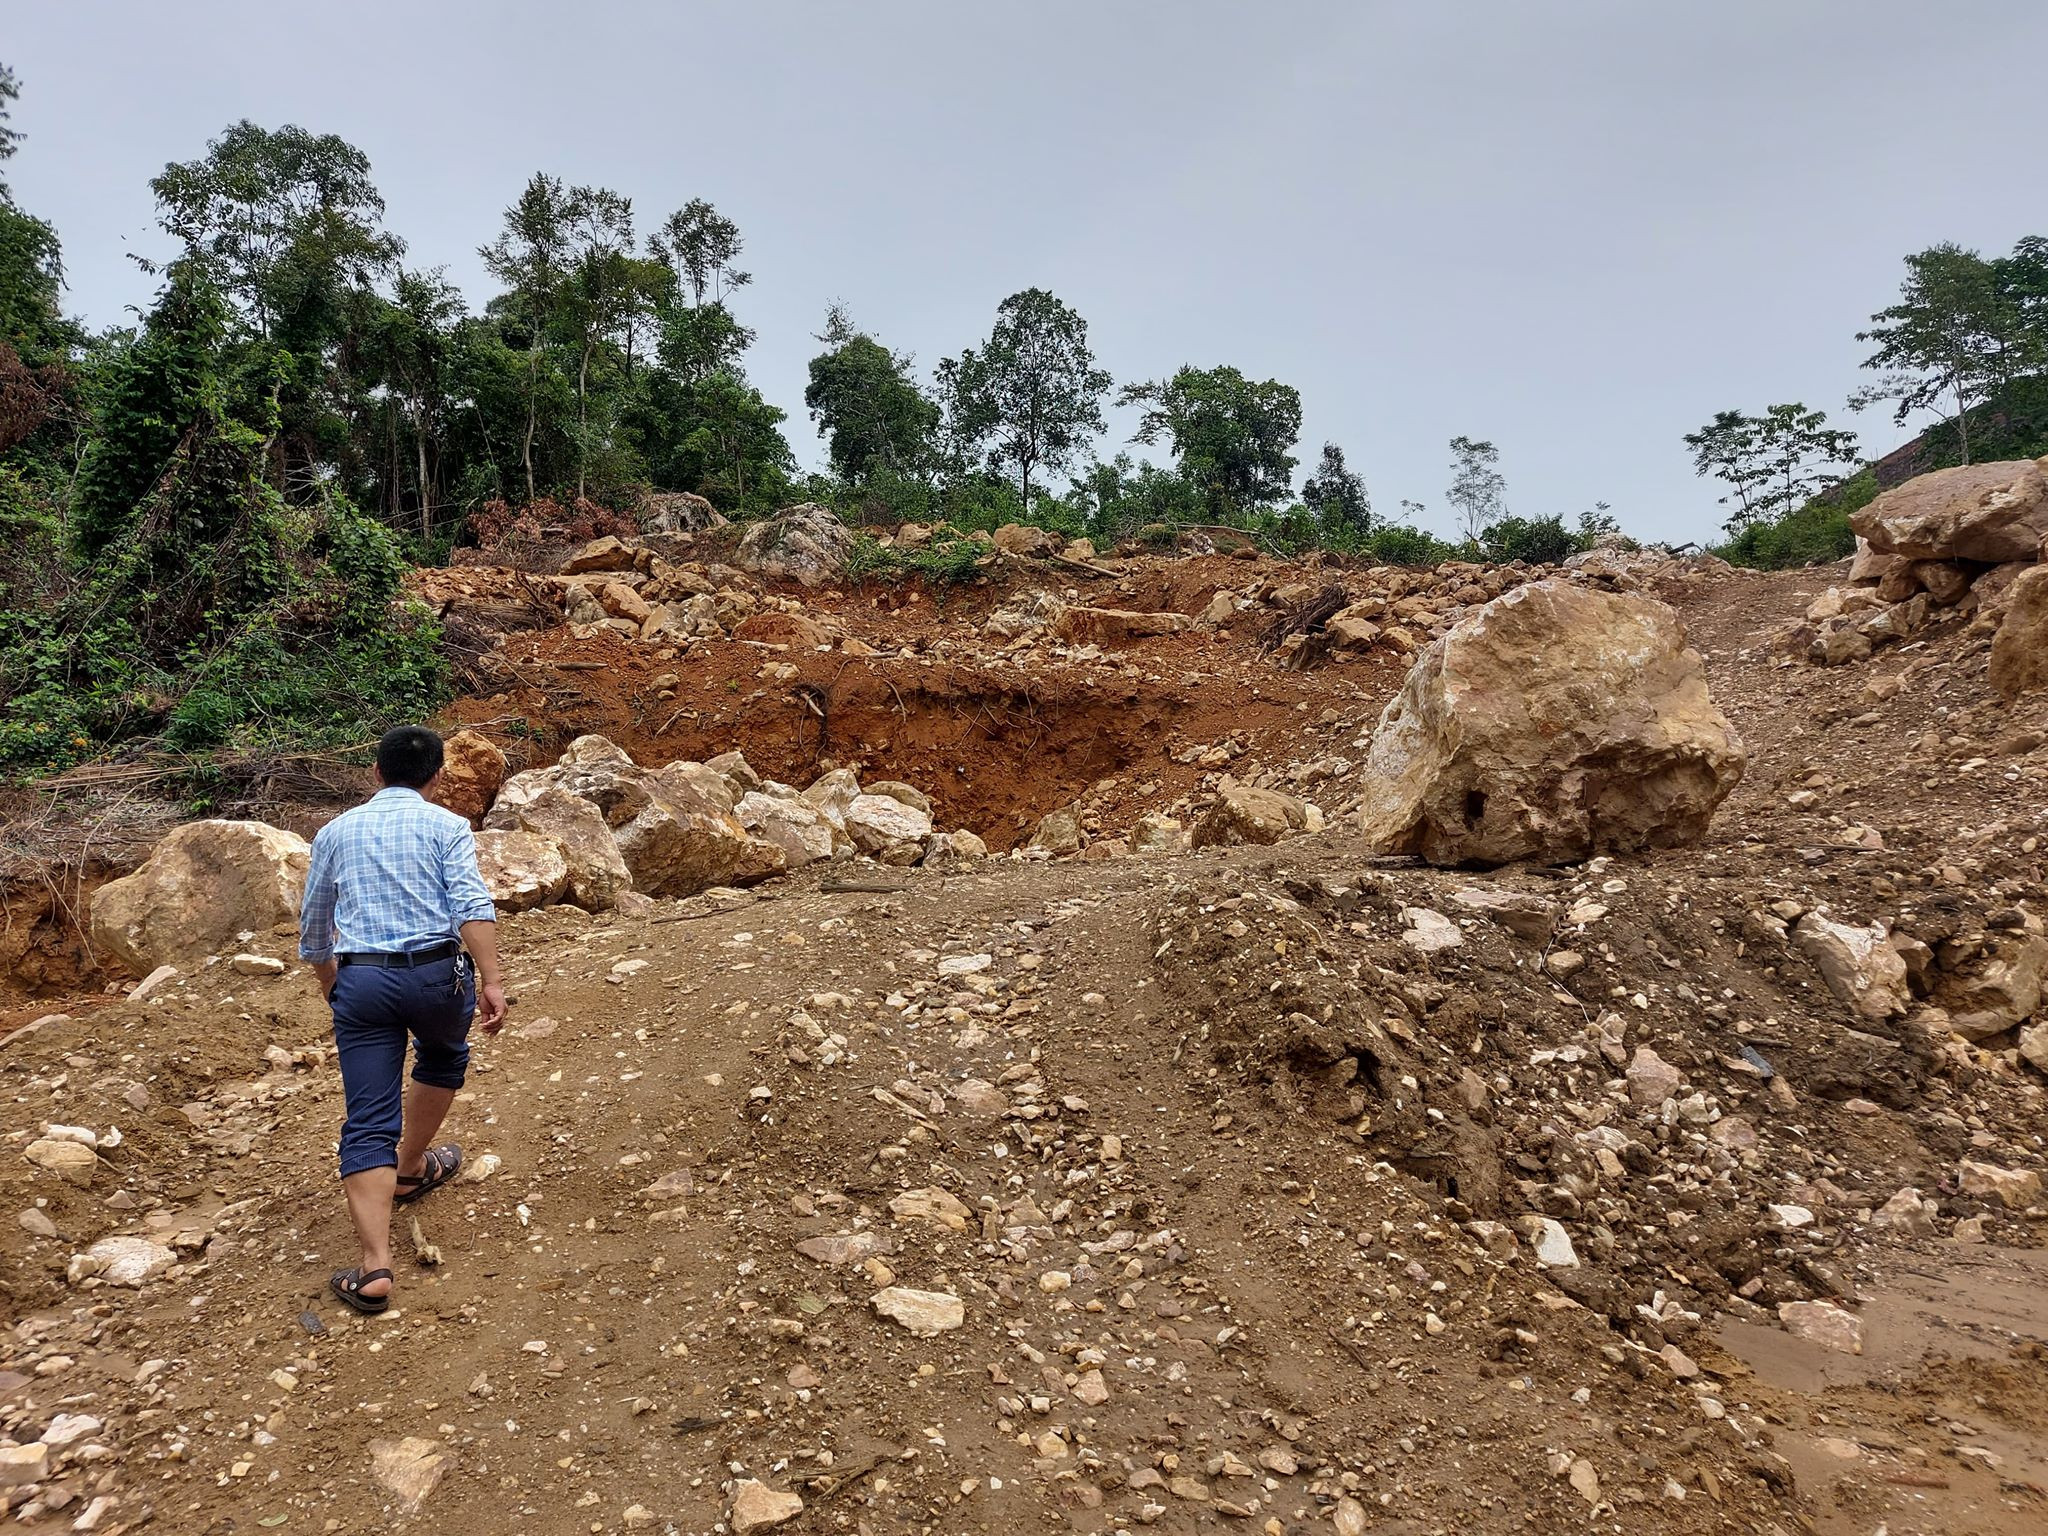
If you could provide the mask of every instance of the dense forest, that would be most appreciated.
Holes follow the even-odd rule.
[[[0,769],[43,773],[133,739],[194,751],[233,742],[357,740],[367,724],[430,710],[446,688],[439,636],[429,618],[396,602],[407,565],[444,561],[458,544],[585,537],[634,527],[652,491],[694,491],[736,519],[804,500],[829,505],[857,527],[913,520],[952,529],[919,559],[934,580],[972,571],[965,535],[1019,521],[1111,542],[1209,524],[1243,529],[1279,553],[1317,547],[1394,564],[1462,556],[1555,561],[1620,530],[1604,502],[1572,517],[1511,515],[1496,445],[1464,435],[1450,441],[1444,501],[1456,538],[1423,532],[1419,503],[1384,516],[1339,444],[1327,443],[1297,486],[1301,400],[1295,388],[1220,364],[1119,384],[1095,360],[1086,319],[1053,293],[1032,287],[996,304],[991,329],[924,373],[836,305],[823,319],[802,400],[829,453],[824,470],[800,471],[773,406],[749,378],[745,239],[734,221],[697,199],[648,224],[623,192],[534,174],[478,246],[495,291],[479,309],[389,229],[367,157],[338,137],[242,122],[151,180],[164,249],[149,263],[156,296],[134,326],[94,331],[64,315],[59,232],[17,203],[0,175]],[[1701,470],[1731,485],[1734,548],[1755,562],[1831,556],[1844,518],[1813,499],[1854,467],[1854,440],[1800,405],[1727,413],[1687,442]],[[2043,256],[2033,242],[1989,270],[1985,314],[2012,320],[1997,375],[1972,337],[1968,366],[1942,353],[1914,294],[1873,323],[1900,411],[1954,399],[1953,431],[1984,441],[2018,429],[1973,425],[2038,372]],[[0,167],[21,148],[16,77],[0,65]],[[1110,404],[1138,411],[1131,447],[1100,455]],[[1912,281],[1955,286],[1959,251]]]

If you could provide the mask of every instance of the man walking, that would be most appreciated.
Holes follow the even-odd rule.
[[[347,1110],[340,1142],[340,1174],[361,1251],[360,1266],[335,1272],[328,1285],[336,1297],[359,1313],[386,1311],[394,1284],[390,1248],[391,1208],[414,1201],[453,1178],[462,1163],[460,1146],[431,1144],[466,1077],[471,1016],[487,1036],[497,1034],[506,1012],[496,944],[495,907],[480,875],[473,833],[465,819],[426,800],[444,764],[441,736],[423,727],[403,726],[385,733],[377,750],[378,793],[321,828],[313,843],[301,920],[300,955],[312,965],[330,1005]],[[400,1095],[408,1036],[415,1044],[410,1095]]]

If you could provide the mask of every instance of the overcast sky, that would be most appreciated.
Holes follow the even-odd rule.
[[[1711,535],[1721,513],[1678,440],[1721,408],[1799,399],[1837,415],[1859,379],[1856,329],[1896,295],[1903,254],[1946,239],[1994,252],[2043,227],[2035,78],[2048,51],[2048,5],[2036,0],[1471,0],[938,0],[349,4],[125,3],[12,5],[0,51],[24,84],[14,123],[30,136],[7,172],[20,204],[55,223],[63,239],[71,308],[95,324],[119,323],[152,289],[126,253],[165,254],[146,180],[239,118],[337,133],[365,150],[412,262],[446,267],[476,304],[489,292],[475,252],[532,171],[611,186],[632,197],[643,230],[692,197],[707,197],[741,225],[755,282],[736,307],[760,336],[747,364],[807,465],[822,460],[800,396],[828,301],[925,368],[985,334],[1004,295],[1047,286],[1086,316],[1099,359],[1121,382],[1224,362],[1301,390],[1304,472],[1326,438],[1342,444],[1382,512],[1413,498],[1447,531],[1448,438],[1463,433],[1498,443],[1512,512],[1567,515],[1606,499],[1631,532],[1676,540]],[[1878,410],[1858,422],[1872,451],[1909,437]]]

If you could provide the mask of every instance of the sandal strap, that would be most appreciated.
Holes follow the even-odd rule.
[[[424,1174],[414,1176],[398,1175],[396,1179],[397,1184],[415,1186],[429,1182],[442,1175],[442,1171],[448,1160],[444,1154],[444,1149],[438,1147],[429,1149],[423,1156],[425,1170]]]
[[[375,1270],[353,1272],[359,1285],[380,1279],[395,1279],[393,1272],[387,1268],[380,1268]]]

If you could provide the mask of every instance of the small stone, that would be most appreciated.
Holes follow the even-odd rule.
[[[55,1238],[58,1234],[58,1229],[48,1215],[40,1209],[31,1207],[20,1212],[17,1218],[18,1224],[33,1236],[44,1238]]]
[[[1928,1235],[1934,1231],[1937,1208],[1918,1188],[1907,1187],[1900,1190],[1872,1215],[1872,1224],[1916,1236]]]
[[[1201,1480],[1190,1476],[1182,1475],[1171,1478],[1167,1485],[1168,1492],[1175,1497],[1185,1501],[1207,1503],[1211,1498],[1211,1491]]]
[[[965,1230],[971,1213],[963,1203],[943,1189],[932,1187],[908,1191],[891,1199],[890,1211],[903,1219],[923,1219],[955,1231]]]
[[[898,1287],[891,1287],[876,1294],[870,1301],[877,1312],[920,1336],[928,1336],[962,1327],[965,1319],[964,1302],[958,1297],[950,1294]]]
[[[1859,1318],[1832,1303],[1824,1301],[1780,1302],[1778,1312],[1782,1323],[1793,1335],[1844,1353],[1859,1354],[1863,1353],[1863,1325]]]
[[[1649,1045],[1638,1046],[1625,1073],[1631,1102],[1638,1108],[1655,1108],[1675,1096],[1684,1084],[1684,1074],[1666,1062]]]
[[[1565,981],[1583,969],[1586,962],[1581,952],[1568,949],[1560,949],[1551,952],[1544,959],[1545,970],[1556,981]]]
[[[1782,1230],[1791,1231],[1813,1226],[1816,1220],[1814,1213],[1808,1207],[1785,1204],[1773,1204],[1768,1207],[1774,1225]]]
[[[1528,1215],[1518,1219],[1517,1225],[1523,1239],[1531,1245],[1539,1264],[1547,1268],[1575,1268],[1579,1262],[1569,1234],[1558,1220],[1547,1217]]]
[[[64,1447],[87,1436],[99,1433],[104,1426],[100,1419],[88,1414],[58,1414],[40,1437],[41,1443],[53,1449]]]
[[[169,1248],[142,1238],[130,1236],[115,1236],[102,1239],[88,1248],[83,1256],[91,1266],[87,1273],[96,1273],[111,1284],[138,1287],[176,1263],[176,1254]]]
[[[622,1522],[629,1529],[643,1528],[655,1524],[658,1517],[650,1510],[643,1505],[636,1503],[627,1507],[622,1514]]]
[[[251,953],[238,953],[232,957],[230,964],[233,970],[239,974],[252,977],[274,977],[283,975],[288,967],[283,960]]]
[[[1332,1523],[1339,1536],[1363,1536],[1368,1528],[1368,1517],[1364,1505],[1355,1499],[1346,1497],[1339,1499],[1332,1514]]]
[[[1100,1368],[1093,1368],[1081,1374],[1072,1389],[1072,1394],[1075,1399],[1087,1406],[1100,1406],[1108,1400],[1109,1392]]]
[[[1660,1353],[1664,1363],[1678,1380],[1691,1380],[1699,1376],[1700,1368],[1677,1344],[1666,1343]]]
[[[374,1440],[369,1443],[373,1475],[397,1500],[404,1513],[415,1513],[435,1489],[447,1468],[449,1459],[440,1441],[408,1436],[398,1440]]]
[[[1589,1504],[1598,1505],[1602,1498],[1600,1481],[1597,1471],[1589,1461],[1583,1458],[1573,1460],[1567,1477],[1571,1485]]]
[[[49,1447],[41,1442],[34,1442],[26,1445],[12,1446],[0,1446],[0,1488],[19,1487],[42,1482],[47,1474]]]
[[[1067,1271],[1051,1270],[1039,1275],[1038,1284],[1040,1291],[1047,1294],[1056,1294],[1068,1290],[1072,1283],[1072,1277]]]
[[[774,1489],[758,1480],[747,1479],[739,1482],[734,1489],[731,1510],[732,1529],[736,1536],[783,1524],[801,1514],[805,1505],[797,1493]]]

